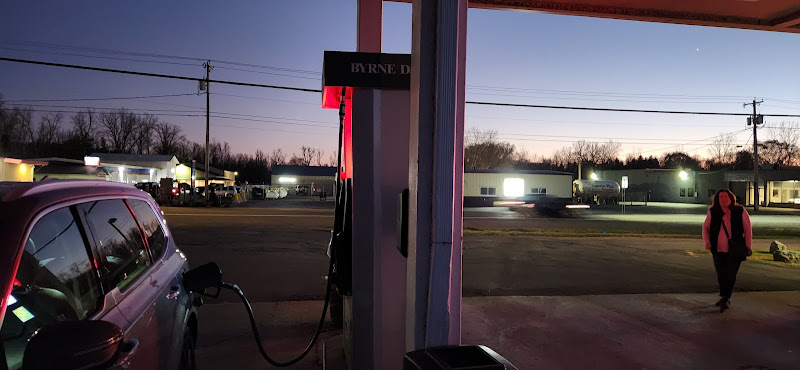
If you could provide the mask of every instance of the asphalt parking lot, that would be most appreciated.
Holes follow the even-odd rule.
[[[565,343],[580,342],[595,359],[604,358],[602,368],[635,360],[652,368],[686,368],[680,361],[706,356],[695,353],[654,361],[652,356],[661,354],[664,342],[679,347],[689,339],[704,343],[692,325],[674,325],[673,319],[709,324],[705,339],[729,327],[724,323],[706,323],[717,288],[710,256],[703,252],[699,236],[704,210],[648,207],[624,215],[608,208],[572,217],[552,218],[524,214],[504,208],[466,209],[464,213],[463,274],[463,341],[490,345],[524,368],[592,367],[566,351]],[[227,281],[238,283],[253,305],[265,346],[272,357],[285,361],[301,352],[314,332],[322,305],[328,261],[325,252],[333,220],[333,202],[282,201],[253,201],[224,208],[163,208],[173,236],[195,267],[210,260],[220,263]],[[745,263],[740,272],[732,320],[741,321],[732,337],[782,338],[792,347],[792,325],[768,332],[752,314],[781,323],[798,307],[794,291],[800,289],[800,267],[752,261]],[[219,299],[207,298],[201,312],[198,364],[201,369],[233,368],[258,370],[267,366],[254,345],[246,314],[236,295],[225,291]],[[792,249],[800,249],[800,219],[793,212],[782,214],[760,214],[753,217],[757,236],[755,250],[766,248],[776,235]],[[324,344],[341,346],[340,332],[327,324],[313,352],[293,368],[322,370]],[[778,364],[792,363],[795,357],[782,352],[783,347],[771,345],[758,351]],[[707,360],[719,364],[714,351]],[[555,232],[555,236],[535,234],[542,231]],[[743,355],[745,363],[759,356]],[[728,361],[736,368],[742,361]]]
[[[525,215],[502,208],[492,209],[465,209],[464,226],[463,292],[465,296],[500,295],[556,295],[713,292],[716,288],[710,256],[703,252],[699,234],[704,215],[702,210],[686,214],[617,214],[606,212],[569,218],[551,218]],[[222,267],[226,281],[236,282],[254,303],[318,299],[323,298],[328,259],[325,254],[332,224],[332,202],[293,200],[287,202],[266,200],[250,202],[227,208],[164,208],[168,224],[178,244],[188,256],[193,266],[214,260]],[[740,274],[739,288],[748,291],[792,290],[800,288],[800,268],[752,261],[745,264]],[[790,235],[800,235],[800,217],[793,213],[753,216],[756,237],[755,249],[766,250],[773,239],[767,232],[778,228],[782,242],[794,249],[800,249],[800,239]],[[647,237],[609,236],[619,232],[640,232],[644,230],[672,233],[674,237]],[[566,236],[525,235],[523,231],[568,230]],[[208,303],[237,301],[237,297],[224,295],[220,300],[207,299]]]

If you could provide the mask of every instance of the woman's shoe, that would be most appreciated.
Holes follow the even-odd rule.
[[[725,301],[720,304],[720,313],[722,313],[728,309],[730,308],[730,301],[726,299]]]
[[[721,298],[715,303],[715,306],[720,306],[727,301],[728,301],[728,298],[723,297],[719,297]]]

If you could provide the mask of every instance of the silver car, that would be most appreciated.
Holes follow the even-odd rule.
[[[151,197],[130,185],[101,181],[52,181],[34,183],[0,183],[0,317],[2,340],[0,344],[0,369],[120,368],[133,369],[194,369],[194,354],[197,335],[197,317],[194,296],[184,288],[183,274],[188,268],[187,259],[177,248],[159,208]]]

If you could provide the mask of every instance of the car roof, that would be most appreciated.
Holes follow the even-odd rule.
[[[49,207],[70,201],[99,196],[134,197],[145,200],[149,200],[147,194],[131,185],[106,181],[90,180],[46,180],[38,182],[27,183],[15,182],[0,182],[0,242],[0,294],[4,294],[3,285],[11,280],[14,269],[26,230],[31,221],[40,213]]]

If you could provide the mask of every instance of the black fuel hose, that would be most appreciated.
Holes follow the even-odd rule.
[[[314,346],[320,335],[324,324],[330,297],[331,283],[330,277],[333,269],[333,259],[331,259],[328,275],[326,292],[322,314],[320,318],[318,326],[314,335],[307,347],[298,357],[286,362],[279,362],[271,358],[266,352],[264,348],[251,305],[242,291],[236,284],[227,283],[223,282],[221,287],[226,289],[233,290],[240,297],[246,308],[248,313],[253,332],[254,338],[258,346],[259,351],[265,360],[272,365],[278,367],[287,367],[295,364],[302,360],[311,350]]]

